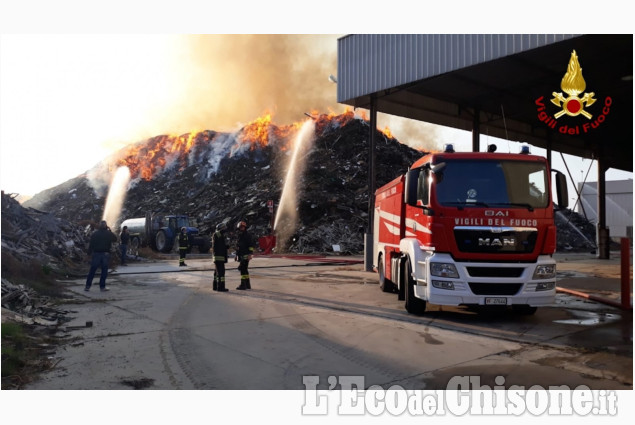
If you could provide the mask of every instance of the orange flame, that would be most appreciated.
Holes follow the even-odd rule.
[[[172,166],[176,160],[181,170],[188,166],[188,155],[196,144],[214,143],[214,137],[208,132],[192,132],[180,136],[168,135],[158,136],[128,147],[120,153],[115,161],[116,166],[127,166],[130,170],[132,179],[140,178],[149,181],[168,166]],[[236,148],[248,143],[250,151],[275,144],[280,150],[286,150],[290,148],[295,135],[303,125],[303,121],[281,126],[274,124],[271,113],[266,112],[243,127],[236,136]],[[328,126],[337,127],[345,126],[354,119],[368,120],[365,110],[355,111],[348,108],[341,114],[331,111],[327,115],[314,110],[309,114],[316,122],[316,133],[321,135]],[[393,138],[391,131],[387,126],[382,132],[386,137]]]
[[[194,132],[180,136],[163,135],[152,138],[142,143],[131,146],[121,153],[119,157],[116,161],[116,166],[128,166],[132,179],[140,177],[145,180],[149,180],[165,167],[168,161],[168,157],[173,156],[183,167],[187,162],[187,155],[190,151],[193,145],[195,140],[200,133]]]
[[[239,142],[250,143],[250,150],[253,150],[257,147],[263,147],[268,146],[274,142],[279,142],[287,140],[300,129],[303,123],[299,122],[284,126],[278,126],[272,123],[272,116],[269,112],[264,115],[249,123],[242,129],[239,138]],[[280,147],[286,149],[286,144]]]
[[[242,130],[242,140],[252,144],[250,149],[253,150],[257,146],[263,147],[269,145],[269,131],[272,119],[270,113],[258,118],[245,126]]]

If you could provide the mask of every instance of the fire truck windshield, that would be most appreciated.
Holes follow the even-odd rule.
[[[537,208],[544,208],[549,205],[548,188],[548,175],[545,164],[533,161],[497,160],[456,160],[445,158],[446,166],[435,174],[436,186],[436,198],[438,203],[443,206],[470,207],[499,207],[526,208],[530,210]]]

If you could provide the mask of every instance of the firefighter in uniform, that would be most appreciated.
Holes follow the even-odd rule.
[[[178,240],[179,246],[179,266],[188,266],[185,262],[186,254],[189,247],[187,231],[186,227],[182,227],[179,236]]]
[[[225,223],[220,223],[216,226],[216,230],[212,238],[212,243],[213,259],[215,267],[213,287],[213,290],[223,292],[229,291],[225,286],[225,264],[228,260],[228,243],[224,232],[226,229]]]
[[[252,259],[255,248],[251,235],[247,230],[247,225],[245,221],[240,221],[237,225],[238,233],[236,257],[235,259],[239,262],[239,270],[241,275],[240,284],[236,289],[241,290],[246,290],[251,289],[248,267],[249,261]]]

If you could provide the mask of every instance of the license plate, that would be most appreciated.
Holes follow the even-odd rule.
[[[498,297],[490,298],[492,297],[488,298],[485,298],[485,304],[488,305],[507,305],[507,298],[503,297]]]

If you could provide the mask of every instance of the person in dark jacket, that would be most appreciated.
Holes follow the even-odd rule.
[[[186,227],[181,227],[178,239],[179,247],[179,266],[188,266],[185,262],[186,255],[189,245],[187,231]]]
[[[225,286],[225,264],[228,260],[228,246],[227,239],[225,235],[226,226],[225,223],[220,223],[216,226],[216,230],[212,238],[212,243],[213,259],[215,267],[213,290],[223,292],[229,291]]]
[[[246,290],[251,289],[248,267],[249,261],[252,259],[255,248],[251,234],[247,230],[247,225],[245,221],[241,221],[237,224],[238,234],[236,256],[236,260],[239,261],[239,270],[241,274],[240,281],[240,285],[235,289],[242,290]]]
[[[107,291],[106,284],[106,280],[108,272],[109,257],[112,243],[117,242],[117,237],[109,228],[105,220],[100,223],[99,228],[91,236],[89,244],[88,253],[92,255],[90,267],[84,290],[89,291],[95,274],[98,267],[101,267],[100,283],[100,291]]]
[[[124,226],[120,234],[119,241],[120,239],[121,259],[121,265],[123,266],[127,266],[126,259],[127,261],[127,249],[130,237],[129,231],[127,226]]]

